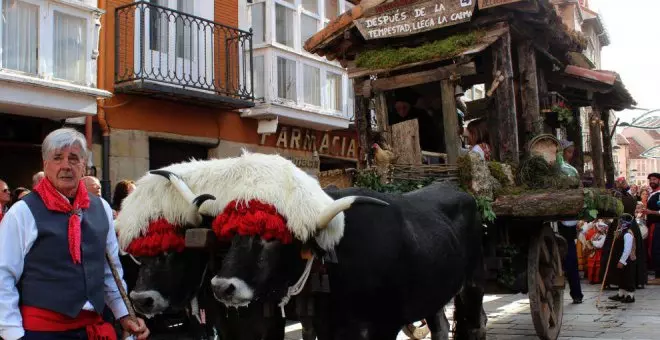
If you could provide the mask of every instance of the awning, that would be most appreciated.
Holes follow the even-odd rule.
[[[548,77],[548,81],[564,88],[561,92],[571,101],[586,106],[591,106],[594,101],[604,108],[609,108],[618,111],[630,108],[636,104],[631,94],[627,90],[620,77],[616,72],[601,70],[593,70],[572,65],[568,65],[563,71],[553,74]]]
[[[354,68],[349,70],[349,77],[352,78],[361,77],[369,75],[377,75],[383,73],[390,73],[407,69],[407,68],[418,67],[432,64],[453,59],[459,59],[468,60],[469,57],[480,53],[485,50],[509,30],[507,26],[500,25],[496,25],[485,31],[475,43],[462,49],[458,50],[453,54],[425,60],[421,61],[398,65],[394,67],[383,69]]]

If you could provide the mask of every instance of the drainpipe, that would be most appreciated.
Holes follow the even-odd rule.
[[[97,99],[97,117],[102,133],[102,159],[103,164],[102,169],[102,177],[101,181],[103,198],[108,202],[111,202],[111,185],[109,175],[110,159],[109,155],[110,147],[110,129],[106,118],[104,105],[105,101],[104,99]],[[105,87],[106,66],[109,59],[102,57],[107,57],[107,49],[105,35],[107,28],[107,18],[108,12],[106,0],[99,0],[99,8],[106,11],[101,18],[101,28],[99,40],[99,45],[102,50],[99,55],[98,80],[99,87]]]
[[[97,118],[102,131],[102,155],[103,161],[101,185],[102,185],[102,193],[103,197],[107,202],[111,202],[110,192],[111,194],[111,185],[109,177],[110,157],[110,129],[106,118],[104,105],[104,99],[98,99],[97,102],[98,109],[97,110]]]

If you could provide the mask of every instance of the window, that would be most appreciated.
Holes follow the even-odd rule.
[[[325,93],[326,93],[327,108],[336,111],[341,111],[342,109],[341,104],[342,100],[341,90],[342,88],[341,83],[342,79],[341,75],[329,72],[327,72],[326,75]]]
[[[85,83],[86,57],[86,47],[87,35],[86,22],[84,19],[54,11],[54,77],[81,83]]]
[[[3,1],[2,16],[2,43],[0,51],[2,54],[2,63],[1,67],[33,74],[37,73],[38,58],[37,53],[39,41],[38,36],[39,29],[38,18],[39,7],[22,1],[15,1]]]
[[[193,51],[193,42],[201,27],[187,16],[175,16],[176,24],[175,31],[176,35],[175,40],[176,43],[175,48],[176,57],[188,59],[192,59]],[[192,1],[184,0],[177,0],[177,10],[184,13],[190,14],[194,13]],[[192,33],[194,29],[196,32]]]
[[[340,13],[339,12],[339,1],[341,0],[325,0],[325,17],[330,20],[332,20],[336,18]]]
[[[313,17],[303,14],[302,13],[301,20],[301,40],[303,44],[308,39],[315,34],[318,30],[318,24],[319,20],[318,20]]]
[[[306,10],[315,14],[318,14],[318,0],[302,0],[302,6],[304,10]]]
[[[264,43],[265,39],[265,21],[266,23],[265,14],[265,3],[259,3],[251,6],[252,23],[253,35],[253,44],[260,44]]]
[[[169,23],[167,12],[163,9],[151,7],[145,10],[149,12],[149,46],[151,50],[166,53],[168,49]],[[168,0],[151,0],[152,4],[164,7],[168,7]]]
[[[253,76],[254,82],[253,89],[255,98],[265,98],[265,93],[264,89],[265,85],[264,59],[264,56],[254,56],[253,59]]]
[[[303,65],[303,72],[304,96],[303,101],[308,104],[316,105],[317,106],[321,106],[321,101],[320,70],[319,68],[307,65]]]
[[[296,12],[289,8],[279,4],[276,4],[276,42],[294,48],[294,23]]]
[[[280,57],[277,57],[277,94],[279,98],[291,100],[296,101],[296,65],[295,61]]]

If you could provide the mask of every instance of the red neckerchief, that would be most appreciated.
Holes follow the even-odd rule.
[[[81,179],[78,185],[78,189],[74,200],[73,205],[61,194],[57,191],[51,182],[47,178],[43,178],[34,189],[39,195],[48,209],[54,211],[65,213],[69,214],[68,229],[69,250],[74,263],[77,264],[81,263],[81,222],[82,210],[89,208],[90,202],[87,190]]]

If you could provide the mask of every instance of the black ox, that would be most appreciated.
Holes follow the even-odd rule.
[[[435,338],[439,338],[440,318],[437,313],[455,296],[456,339],[485,339],[485,314],[482,307],[483,285],[482,223],[475,200],[469,195],[449,185],[435,184],[404,195],[384,194],[365,189],[355,188],[326,191],[335,201],[352,196],[365,196],[388,202],[388,206],[376,204],[351,205],[352,198],[344,205],[345,227],[343,238],[333,251],[337,261],[333,264],[328,264],[331,292],[329,321],[335,339],[394,339],[403,325],[425,318]],[[218,272],[211,281],[215,297],[229,306],[240,306],[256,301],[277,303],[285,296],[287,289],[300,279],[306,262],[300,255],[303,248],[317,249],[317,256],[324,255],[312,244],[296,243],[285,245],[275,241],[265,241],[255,237],[235,235]],[[321,230],[339,212],[335,210],[332,215],[320,217],[318,226]]]

